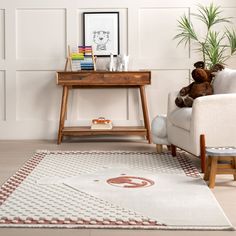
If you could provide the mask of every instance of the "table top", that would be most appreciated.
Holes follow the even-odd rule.
[[[211,147],[207,147],[206,150],[206,154],[210,156],[236,156],[236,147],[214,147],[216,148]]]
[[[76,74],[80,73],[78,74],[85,73],[101,73],[112,74],[110,73],[119,74],[136,73],[148,73],[146,72],[150,73],[152,71],[148,70],[139,70],[123,71],[116,71],[100,70],[87,70],[71,71],[66,71],[62,70],[60,71],[56,71],[57,73],[70,74]]]

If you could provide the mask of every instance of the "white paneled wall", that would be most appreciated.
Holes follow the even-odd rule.
[[[5,31],[4,33],[5,23],[5,11],[2,9],[0,9],[0,60],[5,58],[5,41],[4,37]]]
[[[60,111],[60,102],[62,89],[58,89],[53,78],[55,77],[55,72],[51,71],[17,71],[16,76],[16,120],[19,121],[25,120],[23,121],[31,120],[38,121],[36,120],[47,121],[49,120],[54,121],[58,119],[58,115]]]
[[[17,59],[32,59],[30,60],[39,59],[52,58],[56,59],[65,57],[66,41],[66,13],[65,9],[16,9],[16,53]]]
[[[184,14],[188,14],[188,8],[167,8],[144,8],[139,10],[139,31],[138,29],[139,37],[139,57],[141,58],[143,57],[147,59],[151,57],[152,59],[158,58],[164,61],[166,58],[173,59],[180,58],[184,59],[188,58],[188,51],[183,49],[183,47],[176,47],[176,43],[173,43],[173,38],[176,33],[176,19],[178,19]]]
[[[0,122],[5,120],[5,75],[4,71],[0,71]]]
[[[172,39],[176,33],[177,19],[184,14],[189,14],[196,11],[197,3],[208,4],[213,1],[203,0],[181,0],[177,1],[169,0],[101,0],[97,1],[91,0],[30,0],[0,0],[0,139],[56,139],[61,96],[61,88],[56,85],[55,76],[55,71],[64,69],[67,45],[82,45],[83,31],[82,13],[98,11],[120,11],[120,51],[130,55],[130,70],[147,69],[152,70],[152,85],[146,88],[149,108],[150,120],[158,114],[166,113],[167,105],[167,96],[170,91],[178,90],[183,86],[188,84],[193,63],[199,59],[196,54],[181,46],[176,47],[177,43]],[[139,95],[137,89],[91,89],[73,91],[70,95],[67,118],[67,123],[78,125],[88,125],[91,119],[101,115],[112,119],[116,125],[136,125],[142,123],[142,114],[139,103]],[[236,0],[214,0],[213,2],[223,7],[226,16],[234,16],[236,11]],[[106,68],[107,58],[98,58],[98,66],[101,70]],[[229,67],[234,67],[236,58],[229,60]],[[232,18],[234,25],[236,24],[236,18]]]
[[[149,108],[150,118],[152,119],[158,114],[166,114],[168,97],[168,93],[171,91],[175,91],[189,83],[189,70],[152,70],[152,77],[156,79],[152,79],[152,86],[147,87],[147,96],[149,103]]]

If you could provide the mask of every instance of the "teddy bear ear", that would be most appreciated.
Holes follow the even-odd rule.
[[[213,66],[211,69],[212,72],[215,72],[224,70],[226,68],[221,64],[218,63],[214,65]]]
[[[199,62],[194,63],[194,67],[196,68],[200,68],[204,69],[205,67],[205,63],[202,61],[197,61]]]

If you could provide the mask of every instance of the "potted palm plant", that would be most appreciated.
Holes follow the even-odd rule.
[[[222,17],[222,11],[219,6],[215,6],[213,3],[208,6],[198,5],[198,9],[197,13],[191,15],[204,24],[205,28],[205,34],[202,36],[199,35],[194,26],[192,22],[186,15],[182,16],[178,22],[178,34],[173,38],[179,40],[178,45],[184,43],[185,46],[192,41],[195,48],[197,50],[202,54],[202,60],[208,68],[210,68],[217,63],[225,64],[226,60],[228,59],[236,53],[236,34],[234,29],[228,27],[231,22],[229,17]],[[216,27],[220,25],[224,24],[224,29]]]

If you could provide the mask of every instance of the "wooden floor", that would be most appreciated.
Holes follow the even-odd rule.
[[[95,141],[74,142],[65,142],[58,146],[55,141],[0,141],[0,182],[1,184],[7,180],[11,175],[19,169],[28,158],[32,156],[35,151],[40,149],[47,150],[119,150],[142,151],[155,151],[155,146],[140,142],[121,142]],[[197,236],[199,235],[204,236],[236,236],[236,231],[174,231],[142,230],[105,230],[87,229],[83,230],[73,229],[0,229],[0,236],[8,236],[12,235],[19,236],[37,236],[41,235],[60,236],[64,235],[69,236],[73,235],[80,236],[155,236],[188,236],[186,235]],[[232,181],[232,176],[223,175],[216,178],[216,187],[212,191],[233,225],[236,226],[236,182]],[[193,161],[198,165],[200,165],[199,159],[193,158]]]

